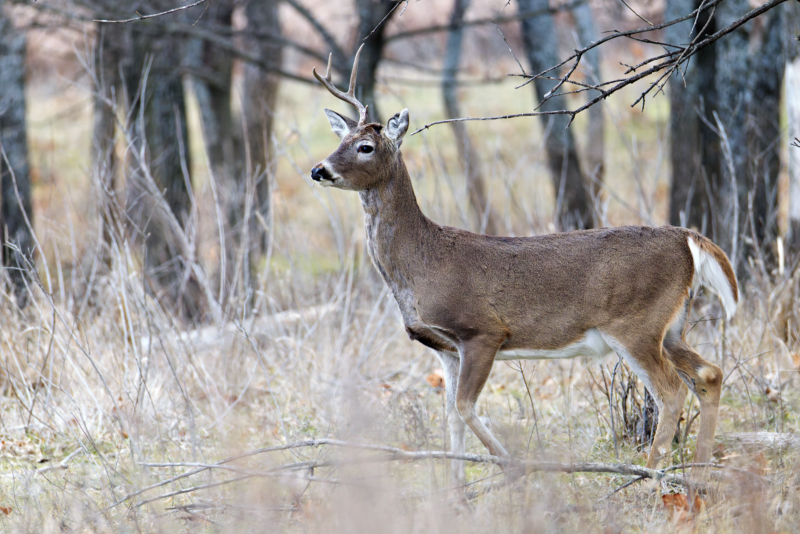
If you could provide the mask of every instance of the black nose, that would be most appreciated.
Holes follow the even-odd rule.
[[[332,181],[333,179],[329,171],[321,164],[317,164],[311,171],[311,176],[313,180],[319,182],[323,179]]]

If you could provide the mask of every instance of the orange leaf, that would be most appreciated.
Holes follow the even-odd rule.
[[[12,509],[11,507],[4,507],[0,506],[0,512],[1,512],[6,515],[8,515],[11,513]]]
[[[692,522],[693,515],[701,511],[705,508],[705,503],[696,493],[691,505],[686,495],[682,494],[667,494],[662,496],[662,500],[667,510],[669,520],[676,524],[684,524]]]
[[[800,353],[796,352],[790,354],[794,368],[798,370],[800,370]]]
[[[425,378],[431,387],[438,388],[444,387],[445,385],[444,371],[441,369],[437,369],[432,373]]]

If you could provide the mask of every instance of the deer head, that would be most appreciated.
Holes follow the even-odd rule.
[[[354,95],[358,64],[362,46],[355,55],[349,86],[349,91],[345,93],[336,88],[331,81],[331,59],[330,56],[325,77],[321,77],[313,68],[313,75],[336,97],[352,105],[359,113],[358,123],[327,108],[325,111],[334,133],[340,138],[341,142],[337,150],[311,170],[311,178],[322,185],[357,191],[367,190],[378,186],[390,178],[393,164],[399,157],[399,149],[409,124],[409,116],[407,108],[391,117],[385,126],[378,123],[367,123],[368,107],[359,102]]]

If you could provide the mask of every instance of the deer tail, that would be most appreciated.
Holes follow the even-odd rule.
[[[728,320],[732,317],[736,310],[739,298],[738,284],[732,265],[724,252],[710,240],[693,232],[688,235],[688,244],[694,264],[694,273],[693,288],[701,284],[716,294],[720,298]]]

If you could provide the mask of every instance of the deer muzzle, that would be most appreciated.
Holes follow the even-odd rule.
[[[313,167],[311,173],[311,177],[314,181],[319,182],[323,180],[333,181],[334,179],[329,170],[321,163]]]

